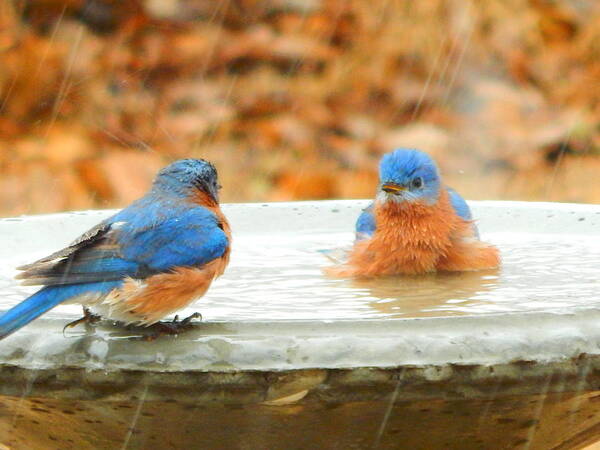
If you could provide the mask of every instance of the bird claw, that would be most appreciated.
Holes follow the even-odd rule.
[[[180,316],[176,315],[171,323],[173,324],[177,324],[180,326],[185,327],[190,324],[192,320],[197,319],[202,320],[202,316],[199,312],[195,312],[181,321],[178,321],[179,317]]]
[[[76,326],[82,323],[92,325],[96,323],[101,320],[101,316],[95,314],[91,312],[89,308],[83,306],[83,317],[68,323],[64,326],[63,331],[63,335],[67,328],[71,328]]]
[[[196,312],[180,321],[177,314],[171,322],[158,322],[148,327],[147,329],[153,332],[145,337],[146,340],[150,341],[154,340],[163,335],[177,335],[192,328],[192,320],[197,319],[203,320],[201,314]]]

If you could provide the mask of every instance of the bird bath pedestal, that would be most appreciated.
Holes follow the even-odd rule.
[[[0,448],[20,449],[43,448],[105,449],[120,448],[288,449],[405,449],[578,448],[600,438],[600,298],[575,285],[556,301],[556,292],[538,286],[535,301],[527,302],[527,285],[510,286],[510,273],[527,272],[529,266],[512,257],[509,233],[538,235],[550,243],[588,240],[592,249],[600,237],[600,207],[581,205],[474,201],[471,205],[483,238],[501,247],[506,266],[497,274],[482,276],[482,281],[463,289],[448,277],[430,279],[428,289],[439,283],[451,283],[453,294],[445,297],[436,291],[434,301],[414,309],[409,298],[390,299],[390,287],[380,296],[374,285],[355,286],[346,281],[321,280],[319,265],[326,265],[328,260],[308,246],[303,247],[314,267],[289,269],[289,291],[284,298],[267,294],[286,279],[260,279],[264,271],[270,278],[293,252],[285,247],[299,235],[331,242],[333,246],[352,241],[352,226],[365,201],[329,201],[300,203],[224,205],[234,233],[232,267],[193,308],[204,314],[204,321],[185,334],[148,341],[109,323],[61,332],[64,325],[80,313],[74,306],[61,307],[0,342]],[[101,211],[0,219],[0,288],[7,293],[0,298],[0,311],[33,291],[10,281],[16,266],[56,250],[110,213]],[[565,259],[536,261],[540,274],[565,264]],[[358,292],[347,304],[329,297],[350,293]],[[266,289],[264,298],[251,291],[253,281]],[[314,283],[330,283],[314,292]],[[247,280],[243,275],[254,267],[256,271]],[[416,278],[396,283],[422,283]],[[252,252],[266,257],[245,257]]]

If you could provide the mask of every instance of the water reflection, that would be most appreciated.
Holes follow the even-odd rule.
[[[465,311],[456,309],[456,305],[460,304],[464,308],[471,308],[481,304],[487,293],[499,285],[499,268],[476,272],[450,273],[430,274],[419,276],[387,277],[379,279],[355,280],[351,282],[352,287],[365,291],[372,297],[378,299],[368,302],[370,306],[379,312],[391,317],[423,317],[435,315],[439,315],[441,311],[445,311],[447,315],[464,315]]]

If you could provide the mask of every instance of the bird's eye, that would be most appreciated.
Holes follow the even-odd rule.
[[[420,177],[416,177],[418,178],[413,179],[411,183],[411,187],[417,189],[421,188],[423,185],[423,179]]]
[[[221,190],[222,189],[222,185],[218,184],[216,186],[217,190]]]

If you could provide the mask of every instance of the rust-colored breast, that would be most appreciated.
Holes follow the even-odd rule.
[[[232,237],[230,226],[226,218],[218,205],[216,207],[212,210],[216,215],[219,221],[220,226],[223,230],[226,236],[228,241],[228,245],[224,253],[220,259],[219,257],[220,264],[217,270],[217,277],[223,274],[229,262],[230,256]]]
[[[376,203],[374,210],[377,230],[371,239],[357,242],[351,252],[347,263],[325,269],[327,274],[337,277],[371,277],[400,274],[419,274],[441,270],[455,271],[472,270],[495,267],[499,264],[498,250],[491,246],[483,243],[474,238],[470,222],[458,217],[451,205],[447,192],[442,187],[438,203],[431,205],[416,203],[409,204],[392,202]]]
[[[211,211],[218,217],[219,225],[225,234],[229,243],[224,253],[219,260],[216,277],[223,274],[229,262],[232,238],[230,226],[218,203],[207,193],[197,190],[192,196],[192,201],[197,204],[206,208]]]
[[[184,267],[178,268],[169,273],[155,275],[146,279],[142,287],[131,286],[133,293],[129,296],[125,295],[122,308],[137,317],[141,323],[151,324],[187,306],[196,299],[204,295],[212,282],[219,274],[221,258],[205,264],[202,268]],[[127,282],[122,289],[125,293],[129,288]]]

